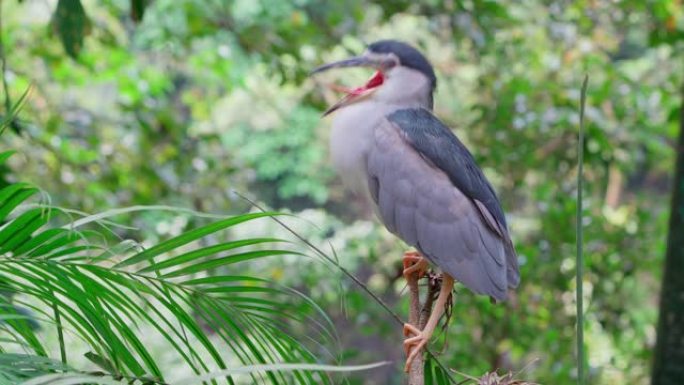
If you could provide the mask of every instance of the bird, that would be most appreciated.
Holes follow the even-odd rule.
[[[501,204],[494,189],[464,144],[433,112],[437,79],[433,66],[420,51],[407,43],[396,40],[382,40],[369,44],[361,55],[319,66],[310,72],[312,76],[335,68],[366,67],[375,71],[364,85],[354,88],[332,86],[335,90],[344,92],[345,96],[326,110],[322,116],[331,115],[330,153],[333,167],[347,187],[369,200],[377,216],[389,231],[418,251],[404,253],[404,278],[424,276],[430,263],[442,270],[442,284],[433,310],[423,330],[408,323],[404,324],[404,349],[407,353],[405,371],[429,341],[445,310],[456,280],[476,294],[486,295],[496,301],[505,301],[510,290],[519,286],[520,276],[517,256]]]

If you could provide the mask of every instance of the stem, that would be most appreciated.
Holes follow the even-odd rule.
[[[422,308],[420,306],[418,285],[417,281],[409,282],[411,304],[409,322],[421,330],[424,329],[430,317],[435,299],[435,295],[439,290],[439,285],[435,279],[427,276],[427,293]],[[425,364],[423,354],[419,354],[414,360],[409,371],[409,376],[408,385],[424,385],[424,376]],[[413,288],[412,283],[415,287],[415,293]]]
[[[0,0],[0,69],[2,72],[1,76],[2,80],[4,95],[4,102],[6,114],[10,114],[11,108],[11,102],[9,93],[9,89],[6,77],[6,65],[7,67],[5,52],[2,29],[3,29],[2,16],[2,0]]]
[[[583,304],[583,232],[582,219],[583,203],[582,199],[583,187],[583,176],[584,138],[585,134],[584,119],[587,86],[588,84],[588,75],[585,75],[581,90],[580,107],[580,115],[578,149],[577,199],[576,224],[577,239],[576,240],[576,302],[577,324],[577,348],[578,359],[577,363],[578,367],[578,384],[583,385],[585,381],[584,323]]]
[[[420,314],[419,324],[419,328],[422,330],[426,325],[429,318],[432,312],[433,305],[436,298],[436,294],[440,291],[440,285],[437,280],[430,277],[428,277],[428,291],[426,295],[426,299]]]
[[[66,348],[64,338],[62,325],[61,320],[61,315],[57,305],[54,302],[52,305],[58,336],[59,345],[60,349],[60,355],[62,363],[66,365],[67,363]]]
[[[422,330],[424,326],[421,326],[421,311],[417,272],[406,278],[409,289],[410,300],[409,319],[409,323]],[[408,375],[408,385],[424,385],[424,362],[423,353],[417,355],[411,364]]]

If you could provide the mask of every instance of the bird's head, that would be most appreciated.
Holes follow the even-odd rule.
[[[347,67],[368,67],[376,70],[373,76],[362,86],[355,88],[347,88],[339,86],[333,86],[335,90],[345,92],[346,96],[327,110],[324,115],[358,102],[366,100],[373,100],[378,102],[416,107],[420,106],[432,109],[434,91],[437,83],[434,69],[428,60],[415,48],[405,43],[394,40],[382,40],[370,44],[367,49],[362,55],[320,66],[312,71],[312,75],[334,68]]]

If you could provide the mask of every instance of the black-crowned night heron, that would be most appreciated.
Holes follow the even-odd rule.
[[[425,273],[428,265],[423,256],[443,271],[442,285],[433,311],[423,330],[407,323],[404,327],[407,368],[431,337],[444,311],[456,279],[477,294],[483,294],[503,302],[507,297],[508,288],[516,288],[520,280],[516,253],[510,238],[504,214],[496,194],[467,149],[448,127],[432,114],[436,77],[431,64],[417,49],[399,41],[385,40],[370,44],[363,55],[321,66],[312,72],[317,73],[333,68],[362,66],[376,69],[375,73],[365,85],[354,89],[342,89],[347,95],[327,110],[325,116],[335,111],[330,142],[334,167],[347,185],[372,201],[379,217],[387,228],[421,253],[406,253],[404,257],[404,277]]]

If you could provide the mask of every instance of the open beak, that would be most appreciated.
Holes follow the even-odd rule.
[[[395,65],[395,61],[390,58],[377,58],[365,56],[359,56],[323,65],[311,71],[310,75],[314,75],[334,68],[357,67],[368,67],[376,69],[376,73],[368,80],[364,86],[353,88],[348,88],[336,85],[330,85],[333,90],[342,92],[347,94],[342,99],[333,105],[324,112],[323,117],[343,107],[351,104],[365,97],[371,93],[384,82],[384,76],[383,71]]]

